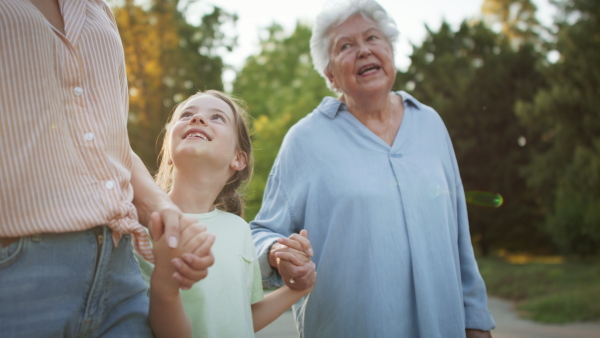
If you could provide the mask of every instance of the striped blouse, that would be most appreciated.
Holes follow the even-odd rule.
[[[127,134],[128,94],[123,48],[114,18],[108,6],[101,0],[59,0],[64,21],[65,35],[53,27],[39,10],[27,0],[1,0],[0,8],[0,237],[17,237],[40,233],[78,232],[106,223],[113,231],[115,245],[123,233],[132,233],[135,240],[136,248],[145,258],[152,258],[147,235],[142,225],[138,222],[136,209],[132,203],[133,191],[130,183],[132,163],[132,156]]]

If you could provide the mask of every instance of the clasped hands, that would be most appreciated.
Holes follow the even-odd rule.
[[[314,286],[316,279],[316,268],[314,262],[310,259],[313,255],[313,250],[308,238],[308,234],[306,230],[301,230],[299,234],[293,234],[286,238],[278,238],[276,242],[270,248],[268,257],[270,265],[277,270],[282,277],[285,283],[290,289],[297,290],[304,290]]]
[[[168,226],[165,217],[157,212],[153,212],[150,217],[149,230],[154,243],[155,269],[166,270],[179,285],[179,288],[185,290],[190,288],[195,283],[203,279],[207,276],[209,267],[213,265],[214,261],[214,256],[212,255],[211,248],[215,240],[215,236],[206,231],[206,226],[194,219],[178,215],[176,220],[170,220],[170,226]],[[178,224],[178,234],[177,229],[172,224]]]

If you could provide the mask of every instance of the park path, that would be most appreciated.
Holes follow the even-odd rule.
[[[549,325],[541,324],[518,318],[513,309],[513,303],[496,298],[489,298],[489,307],[494,316],[497,326],[492,332],[493,338],[600,338],[600,323],[582,323],[563,325]],[[270,325],[256,334],[256,338],[296,338],[298,337],[295,327],[292,311],[288,310],[283,315]]]

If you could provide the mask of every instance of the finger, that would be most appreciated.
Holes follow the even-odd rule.
[[[161,220],[160,215],[156,212],[152,212],[150,216],[150,221],[148,226],[151,238],[155,241],[158,241],[162,236],[164,232],[164,226]]]
[[[188,245],[187,242],[193,238],[194,236],[204,232],[208,229],[205,224],[197,220],[186,217],[182,217],[180,220],[180,238],[179,243],[180,247],[184,247]]]
[[[311,262],[305,266],[309,267],[309,269],[302,272],[298,271],[299,274],[295,275],[293,284],[295,290],[303,290],[309,288],[313,286],[316,280],[316,270],[314,270],[315,264]]]
[[[309,240],[304,236],[297,234],[294,234],[290,235],[289,239],[297,242],[301,247],[299,250],[303,251],[307,253],[307,255],[312,256],[313,252],[312,251],[312,247]]]
[[[191,269],[196,270],[203,270],[207,269],[214,264],[214,256],[210,253],[202,257],[199,257],[193,254],[183,254],[183,260]]]
[[[286,260],[291,262],[295,265],[298,266],[302,266],[310,260],[304,253],[300,256],[289,252],[276,252],[276,257],[281,260]]]
[[[182,263],[180,260],[177,264],[176,261],[179,259],[173,259],[173,263],[176,267],[176,272],[185,280],[190,280],[194,282],[194,283],[199,281],[207,276],[208,272],[208,266],[202,269],[196,270],[191,268],[187,263]],[[181,280],[180,283],[181,285]]]
[[[288,238],[281,237],[283,238],[278,238],[277,241],[279,244],[301,251],[303,251],[301,243],[298,242],[298,241]]]
[[[302,230],[301,230],[300,234],[292,234],[289,238],[299,242],[302,247],[302,251],[303,251],[308,255],[312,257],[314,254],[311,243],[308,239],[308,232],[304,229]]]
[[[175,272],[172,276],[179,284],[180,289],[184,290],[188,290],[197,282],[194,280],[192,280],[184,277],[179,274],[180,273]]]
[[[192,253],[197,256],[201,258],[208,255],[211,255],[211,249],[217,237],[213,234],[205,232],[200,235],[196,236],[198,243],[195,247],[196,248]]]
[[[164,226],[164,235],[166,236],[168,245],[171,248],[175,248],[178,246],[180,234],[179,224],[180,222],[180,213],[173,210],[165,210],[162,214],[162,219]]]
[[[194,237],[206,232],[206,224],[193,220],[192,223],[188,225],[189,220],[185,220],[180,223],[180,226],[184,226],[181,229],[181,235],[179,238],[179,247],[182,248],[189,247],[191,242],[194,238]]]

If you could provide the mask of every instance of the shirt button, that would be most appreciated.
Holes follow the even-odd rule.
[[[81,96],[83,93],[83,89],[80,87],[75,87],[74,90],[74,95],[77,96]]]
[[[105,182],[105,188],[109,190],[114,188],[115,184],[114,181],[110,180]]]
[[[84,134],[84,140],[87,141],[92,141],[94,138],[94,134],[91,132],[89,132]]]

